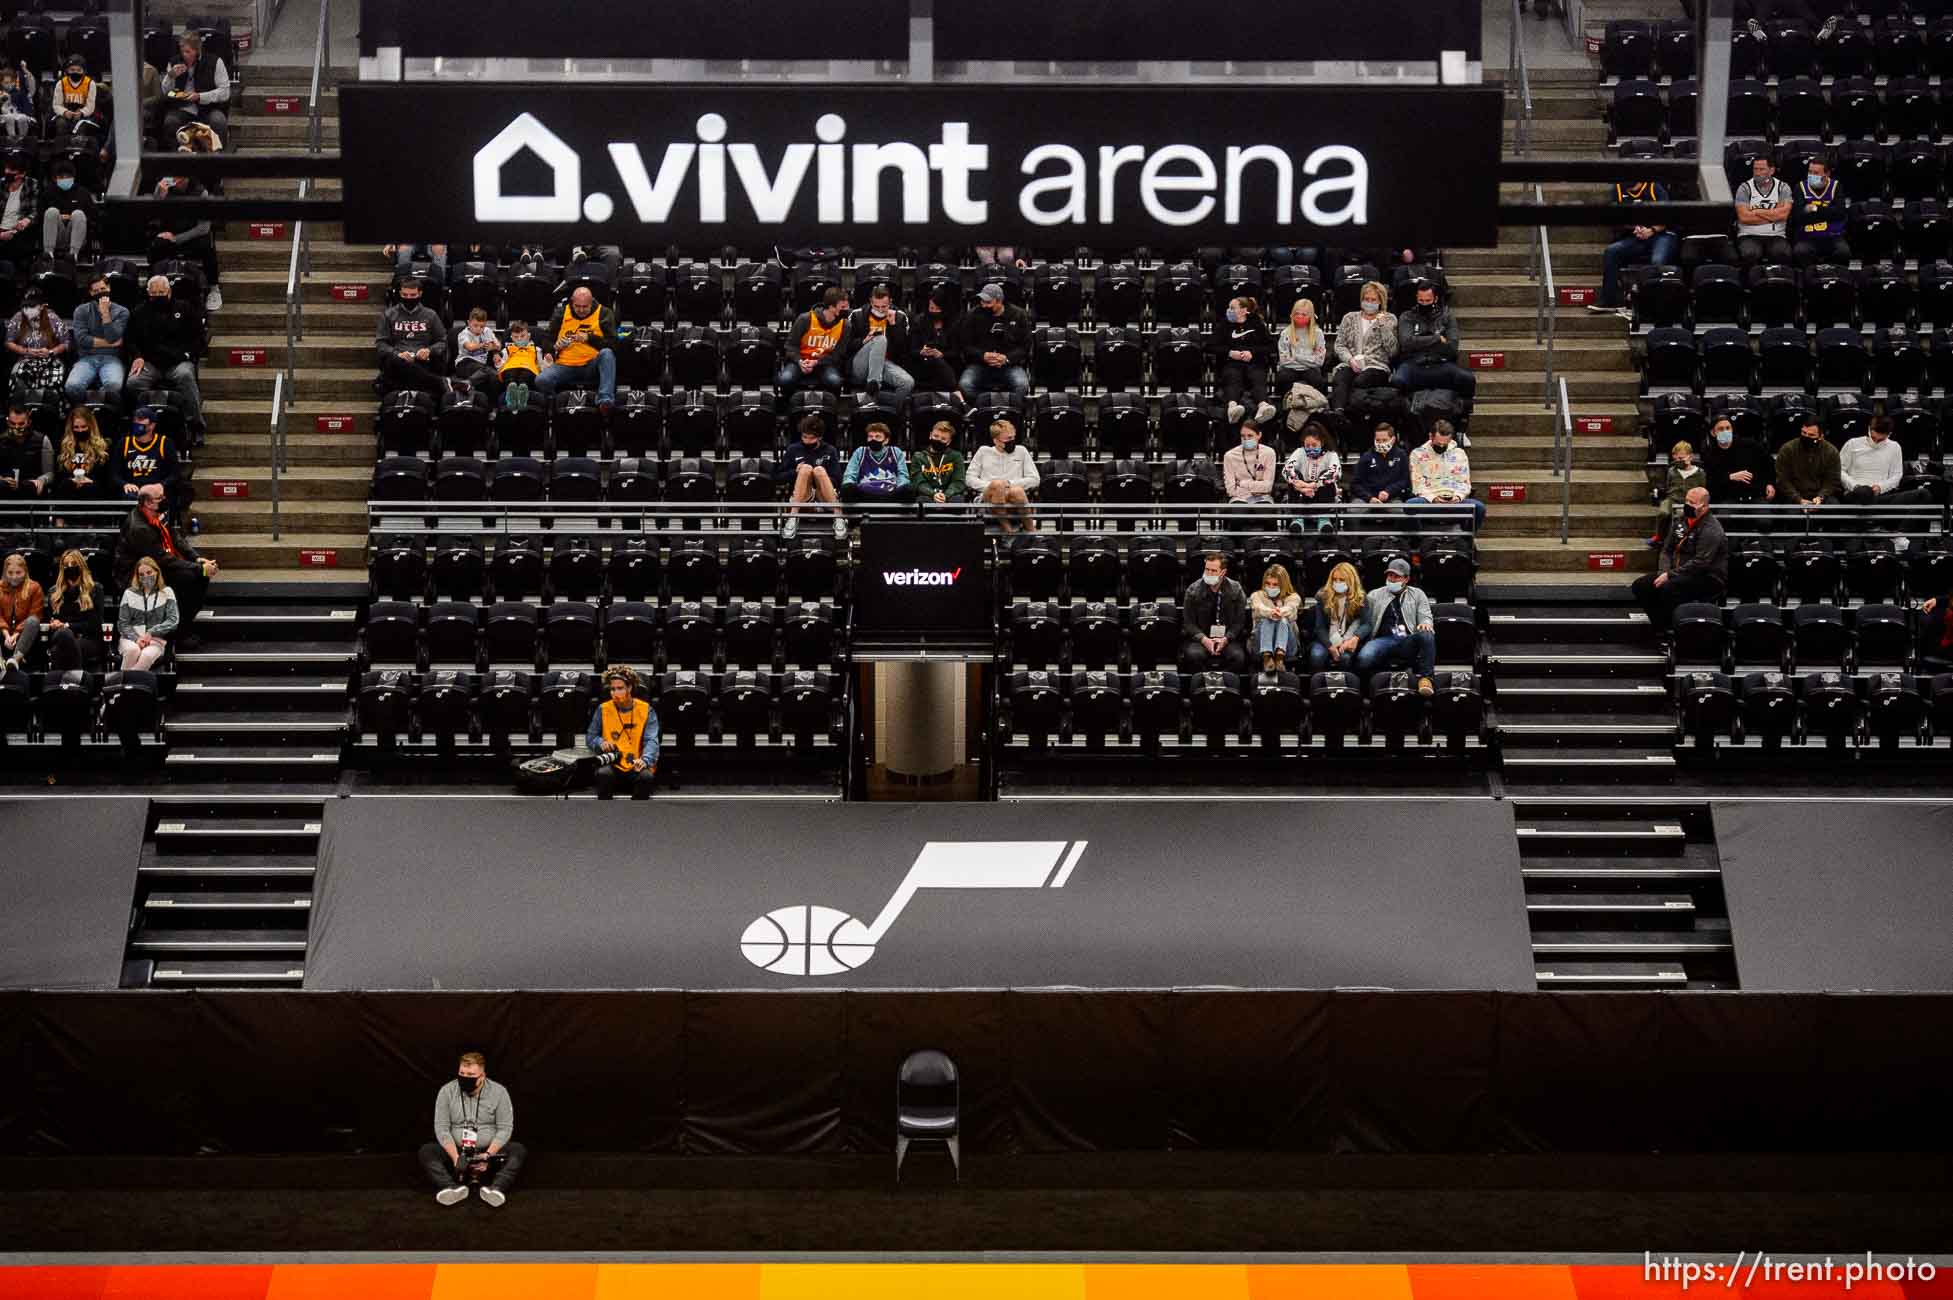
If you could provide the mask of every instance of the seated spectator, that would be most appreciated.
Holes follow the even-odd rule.
[[[836,480],[842,473],[842,463],[838,450],[824,440],[825,422],[818,414],[807,414],[798,424],[799,440],[787,447],[777,463],[774,473],[775,480],[789,485],[789,501],[793,503],[782,535],[790,540],[797,535],[799,507],[809,501],[818,500],[836,508],[833,526],[836,538],[846,539],[848,532],[846,520],[839,512],[839,495]]]
[[[1265,569],[1260,587],[1253,595],[1249,602],[1256,648],[1261,656],[1261,667],[1264,672],[1285,670],[1289,656],[1298,652],[1300,644],[1297,621],[1301,602],[1285,566],[1274,564]]]
[[[1328,447],[1328,435],[1321,423],[1312,421],[1304,427],[1300,443],[1285,462],[1282,473],[1292,501],[1301,506],[1333,506],[1340,500],[1340,456]]]
[[[0,277],[14,279],[27,267],[36,253],[37,222],[41,211],[38,185],[29,173],[30,161],[21,150],[10,150],[0,162]]]
[[[608,697],[594,709],[585,737],[586,746],[599,760],[592,780],[598,799],[610,800],[621,784],[633,800],[647,799],[652,791],[660,749],[660,729],[657,716],[647,701],[634,697],[639,684],[636,673],[628,666],[610,666],[603,673]]]
[[[55,467],[52,447],[45,435],[32,428],[31,412],[17,401],[8,408],[4,436],[0,436],[0,500],[38,500],[47,495],[54,481]]]
[[[199,556],[187,539],[176,535],[164,511],[164,491],[159,483],[142,486],[118,544],[115,559],[116,573],[134,575],[145,561],[162,575],[158,587],[168,592],[180,623],[172,623],[179,635],[186,634],[205,600],[211,579],[215,577],[219,568],[217,561]],[[132,583],[131,591],[141,590]]]
[[[163,655],[181,623],[181,612],[174,593],[165,583],[158,562],[146,554],[134,565],[129,585],[122,595],[117,615],[117,638],[122,670],[152,670]]]
[[[1429,441],[1409,454],[1410,490],[1409,504],[1468,505],[1473,510],[1473,530],[1484,525],[1485,503],[1472,498],[1469,459],[1464,450],[1455,443],[1451,423],[1441,419],[1432,422]]]
[[[57,673],[79,669],[100,672],[105,656],[105,614],[101,606],[101,596],[80,550],[71,549],[63,553],[52,590],[47,593],[47,633],[50,671]]]
[[[1735,247],[1738,258],[1747,267],[1762,263],[1785,264],[1791,260],[1792,249],[1786,233],[1793,206],[1791,187],[1776,176],[1774,160],[1766,154],[1752,160],[1752,176],[1737,188],[1734,198],[1737,225]]]
[[[1354,565],[1346,561],[1332,567],[1323,588],[1317,593],[1309,658],[1310,672],[1354,671],[1355,657],[1369,631],[1365,592]]]
[[[1620,287],[1620,271],[1626,266],[1644,264],[1662,266],[1675,262],[1679,246],[1678,236],[1663,225],[1635,223],[1617,231],[1617,237],[1604,250],[1602,283],[1597,302],[1589,306],[1590,311],[1609,311],[1632,317],[1624,305]],[[1643,181],[1630,184],[1616,183],[1615,202],[1621,205],[1669,202],[1666,188],[1653,182]]]
[[[1203,574],[1188,587],[1183,598],[1183,645],[1180,662],[1183,672],[1222,671],[1241,673],[1247,665],[1244,643],[1248,628],[1248,601],[1240,585],[1226,575],[1226,558],[1218,552],[1208,552],[1203,561]]]
[[[1382,284],[1372,281],[1364,284],[1360,292],[1360,310],[1346,314],[1338,327],[1334,345],[1337,364],[1331,378],[1331,404],[1338,411],[1346,410],[1354,387],[1368,388],[1388,384],[1391,374],[1391,363],[1398,351],[1398,328],[1395,316],[1386,310],[1387,294]]]
[[[141,124],[145,138],[152,138],[160,132],[163,107],[165,100],[161,70],[143,58],[139,94],[141,109]],[[114,143],[114,131],[103,131],[101,135],[104,149],[112,161]],[[112,169],[106,169],[100,174],[107,175],[112,174]]]
[[[794,354],[780,366],[777,379],[781,402],[786,403],[800,388],[809,386],[838,394],[843,386],[840,346],[845,327],[845,293],[836,286],[824,291],[821,304],[796,321],[789,334],[787,344]]]
[[[1687,441],[1679,441],[1672,446],[1661,496],[1656,506],[1654,533],[1648,540],[1648,547],[1658,549],[1667,536],[1676,510],[1683,505],[1688,489],[1705,484],[1704,469],[1694,463],[1693,447]]]
[[[547,399],[563,387],[596,385],[598,407],[608,413],[615,401],[616,358],[612,345],[618,338],[618,328],[613,310],[599,305],[589,287],[579,287],[570,295],[557,324],[553,358],[539,374],[535,390]]]
[[[1400,666],[1410,668],[1416,675],[1419,695],[1432,696],[1436,649],[1434,625],[1430,601],[1422,589],[1409,584],[1409,563],[1400,557],[1388,562],[1384,589],[1369,592],[1364,617],[1369,635],[1356,653],[1355,671],[1367,680],[1374,672]]]
[[[423,284],[418,278],[411,278],[398,285],[398,302],[383,309],[375,339],[382,395],[404,390],[422,391],[438,400],[448,387],[443,373],[448,361],[448,346],[442,321],[422,300]]]
[[[15,356],[10,382],[11,392],[17,399],[34,393],[33,401],[38,405],[49,394],[62,388],[66,376],[71,336],[68,324],[49,309],[44,292],[37,285],[27,289],[20,309],[8,320],[6,328],[6,349]]]
[[[1919,668],[1922,674],[1953,671],[1953,592],[1926,598],[1920,605],[1920,623]]]
[[[1822,156],[1809,159],[1806,176],[1794,189],[1795,210],[1790,220],[1793,260],[1798,267],[1850,261],[1852,254],[1844,235],[1849,219],[1849,207],[1838,180],[1829,174],[1829,164]]]
[[[1227,304],[1224,322],[1215,327],[1210,343],[1215,367],[1217,395],[1225,403],[1229,422],[1239,423],[1250,409],[1259,403],[1266,390],[1268,370],[1275,353],[1275,341],[1260,313],[1258,304],[1253,297],[1236,297]]]
[[[103,401],[114,408],[121,405],[127,372],[120,353],[130,322],[130,310],[112,300],[107,280],[98,274],[89,281],[87,298],[74,309],[70,332],[75,361],[63,387],[68,402],[77,405],[86,401],[91,390],[99,390]]]
[[[536,383],[544,364],[543,353],[533,339],[528,322],[517,320],[510,323],[508,344],[498,354],[496,365],[496,379],[502,386],[502,403],[511,409],[523,409],[527,406],[531,387]]]
[[[1471,403],[1476,393],[1476,376],[1457,363],[1459,334],[1456,317],[1450,306],[1440,304],[1437,286],[1429,281],[1419,281],[1414,304],[1398,319],[1398,350],[1400,361],[1390,379],[1393,385],[1406,391],[1446,389],[1457,394],[1463,403]]]
[[[1674,610],[1687,602],[1720,602],[1727,588],[1728,542],[1721,524],[1710,512],[1708,491],[1700,486],[1690,489],[1685,499],[1685,518],[1682,527],[1674,532],[1663,548],[1659,572],[1639,576],[1630,587],[1634,597],[1647,612],[1652,625],[1664,634],[1670,627]]]
[[[1247,505],[1264,505],[1272,503],[1278,465],[1276,453],[1266,445],[1259,425],[1251,420],[1240,420],[1239,443],[1223,455],[1222,466],[1226,498],[1231,503]],[[1239,410],[1239,404],[1235,403],[1232,409]]]
[[[85,132],[92,133],[100,130],[101,123],[97,102],[97,85],[87,72],[86,61],[81,55],[70,53],[64,64],[64,75],[53,82],[51,94],[51,109],[48,122],[48,139],[57,140]]]
[[[853,452],[844,471],[841,494],[843,500],[852,503],[903,503],[915,500],[915,488],[911,485],[906,453],[890,445],[888,425],[878,421],[866,425],[864,445]]]
[[[95,202],[91,192],[78,185],[74,164],[63,156],[52,165],[53,187],[46,195],[46,206],[42,214],[42,247],[48,256],[71,261],[81,260],[94,224]]]
[[[397,275],[405,276],[412,273],[414,264],[418,259],[430,263],[429,275],[438,283],[446,284],[448,276],[448,260],[449,246],[445,244],[404,244],[385,244],[382,249],[383,254],[393,258]],[[476,260],[493,263],[499,260],[490,254],[478,257],[462,257],[461,261]]]
[[[468,1197],[470,1186],[484,1177],[491,1180],[480,1192],[482,1200],[491,1207],[502,1207],[527,1155],[522,1144],[513,1141],[513,1103],[507,1088],[486,1078],[484,1057],[478,1052],[466,1052],[460,1057],[457,1077],[446,1082],[438,1092],[434,1112],[434,1141],[420,1147],[419,1162],[437,1189],[435,1200],[445,1207],[457,1204]]]
[[[1372,447],[1359,457],[1350,488],[1350,499],[1356,503],[1377,505],[1405,501],[1411,496],[1408,455],[1398,443],[1394,427],[1387,422],[1380,422],[1372,432]]]
[[[31,79],[24,79],[21,70],[17,67],[0,67],[0,139],[10,144],[24,142],[35,132],[37,125]]]
[[[960,401],[961,393],[957,391],[958,372],[951,359],[960,355],[956,340],[961,300],[959,291],[951,286],[931,291],[922,315],[914,322],[912,330],[914,353],[910,361],[910,371],[918,387],[926,391],[955,393]]]
[[[202,39],[196,32],[183,32],[178,39],[179,60],[167,69],[163,86],[166,105],[162,121],[163,133],[173,135],[188,122],[200,121],[209,126],[221,137],[227,136],[230,76],[221,58],[204,50]]]
[[[972,399],[982,392],[1008,391],[1027,398],[1032,388],[1027,367],[1033,327],[1025,309],[1007,304],[1003,287],[992,282],[979,291],[977,306],[963,315],[959,324],[961,351],[964,367],[957,385],[964,396]]]
[[[1316,320],[1314,301],[1302,296],[1291,307],[1289,323],[1275,336],[1277,368],[1273,379],[1276,393],[1287,394],[1294,385],[1301,384],[1314,389],[1326,399],[1328,386],[1324,369],[1327,353],[1327,339]]]
[[[223,302],[219,281],[219,265],[212,224],[209,220],[167,216],[153,222],[150,254],[152,261],[170,259],[195,260],[201,265],[206,285],[204,308],[210,312],[221,310]],[[164,176],[154,188],[155,197],[190,199],[206,197],[209,191],[199,180],[187,176]],[[179,147],[179,154],[193,152],[189,145]]]
[[[477,307],[470,311],[465,324],[456,337],[455,377],[484,393],[492,394],[494,390],[495,360],[502,348],[484,309]]]
[[[1880,415],[1871,421],[1865,434],[1847,441],[1839,454],[1839,470],[1842,489],[1839,499],[1849,504],[1898,506],[1928,504],[1934,499],[1934,493],[1918,481],[1906,479],[1902,447],[1892,439],[1889,418]]]
[[[1732,422],[1720,416],[1712,423],[1709,440],[1702,457],[1706,486],[1713,500],[1721,503],[1745,505],[1771,502],[1776,497],[1774,456],[1756,439],[1736,438]]]
[[[1009,421],[997,420],[990,425],[991,445],[978,449],[970,459],[966,473],[966,484],[975,498],[991,504],[994,508],[992,514],[1007,535],[1020,529],[1036,530],[1028,499],[1041,483],[1041,476],[1028,450],[1015,444],[1016,429]]]
[[[0,565],[0,657],[8,667],[21,670],[40,633],[45,609],[43,588],[29,577],[24,555],[16,552],[7,555]]]
[[[1805,415],[1798,437],[1786,441],[1778,450],[1775,463],[1775,476],[1779,503],[1813,506],[1836,502],[1843,493],[1840,452],[1825,439],[1816,413]]]
[[[923,500],[937,504],[957,503],[968,499],[969,489],[965,480],[966,466],[964,457],[954,446],[956,428],[950,421],[937,421],[931,429],[926,444],[916,455],[912,468],[912,481]]]
[[[894,308],[889,285],[880,282],[870,288],[868,305],[850,312],[843,330],[841,346],[843,363],[853,381],[887,410],[897,411],[915,389],[915,380],[896,359],[905,359],[912,354],[908,314]]]
[[[102,436],[94,412],[87,407],[78,405],[70,410],[55,456],[56,475],[53,486],[53,496],[63,499],[109,501],[116,495],[108,445]]]
[[[197,373],[192,357],[199,343],[200,324],[193,309],[173,299],[169,279],[156,274],[147,281],[145,302],[130,313],[126,336],[127,348],[133,358],[124,387],[125,400],[136,406],[148,405],[158,388],[173,393],[185,416],[186,424],[193,436],[201,433],[204,427]]]
[[[164,492],[167,510],[173,514],[188,502],[189,491],[180,450],[172,439],[159,430],[157,422],[160,413],[156,407],[142,406],[133,414],[130,427],[122,436],[109,463],[112,493],[138,499],[143,489],[154,485]]]

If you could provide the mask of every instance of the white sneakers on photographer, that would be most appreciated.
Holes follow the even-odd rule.
[[[459,1184],[437,1191],[435,1198],[442,1206],[451,1206],[459,1203],[467,1198],[469,1194],[469,1188],[465,1185]]]
[[[501,1207],[507,1199],[506,1193],[494,1187],[490,1186],[482,1189],[480,1196],[483,1202],[492,1207]]]

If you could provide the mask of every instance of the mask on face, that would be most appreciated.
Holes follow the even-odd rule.
[[[110,297],[109,291],[105,288],[98,291],[91,292],[91,300],[98,301]]]
[[[1371,300],[1366,300],[1361,303],[1361,310],[1364,315],[1369,316],[1377,314],[1381,308],[1381,304]]]
[[[1437,453],[1441,455],[1448,451],[1449,445],[1448,441],[1442,441],[1434,439],[1430,444],[1433,450]]]
[[[1697,517],[1699,512],[1697,506],[1685,504],[1683,509],[1685,518],[1691,520]]]
[[[149,296],[149,300],[152,304],[160,306],[167,304],[170,300],[169,294],[157,295],[153,294]]]
[[[1306,447],[1303,449],[1306,457],[1312,460],[1318,458],[1322,455],[1322,448],[1318,446],[1314,447]]]
[[[1264,594],[1271,600],[1278,599],[1280,595],[1280,589],[1278,585],[1274,584],[1264,584]]]
[[[72,582],[77,582],[81,579],[82,570],[81,566],[75,565],[70,565],[63,568],[63,575],[66,580]]]
[[[887,445],[885,440],[877,438],[870,438],[867,443],[868,448],[874,452],[879,452],[884,449]]]
[[[1226,313],[1227,320],[1231,323],[1239,324],[1244,318],[1244,313],[1238,309],[1233,308],[1229,308]]]
[[[1406,584],[1403,578],[1394,576],[1386,579],[1386,588],[1393,595],[1402,591]]]
[[[1258,445],[1258,436],[1250,435],[1243,435],[1240,440],[1242,448],[1247,451],[1253,451]]]
[[[1390,451],[1393,444],[1388,441],[1379,441],[1374,444],[1374,450],[1379,455],[1387,455]]]
[[[1816,171],[1808,172],[1808,180],[1813,187],[1821,187],[1825,179],[1824,174]]]
[[[1715,432],[1714,438],[1718,446],[1726,448],[1732,444],[1733,440],[1733,432],[1729,430],[1720,430]]]
[[[1339,595],[1344,595],[1348,593],[1349,588],[1346,582],[1339,581],[1331,583],[1331,589],[1334,594]]]
[[[480,1078],[475,1076],[457,1075],[457,1082],[463,1094],[472,1094],[480,1082]]]
[[[9,587],[19,587],[23,585],[25,578],[24,572],[20,573],[9,572],[0,576],[0,582]]]
[[[945,450],[949,447],[949,439],[932,437],[929,444],[938,451]]]
[[[152,592],[156,589],[157,581],[156,577],[152,574],[145,573],[140,578],[140,587],[146,592]]]
[[[73,178],[67,177],[57,178],[55,182],[57,189],[65,192],[73,189],[75,183]]]
[[[889,313],[889,309],[882,307],[871,307],[871,315],[878,319],[884,319],[888,317]]]
[[[1202,574],[1202,581],[1211,588],[1218,586],[1221,581],[1221,576],[1214,574]]]

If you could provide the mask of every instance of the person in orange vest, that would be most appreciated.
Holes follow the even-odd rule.
[[[587,748],[599,758],[593,781],[598,799],[611,799],[621,784],[634,800],[647,799],[651,795],[660,751],[660,726],[655,712],[647,701],[635,698],[638,676],[627,666],[606,667],[603,678],[609,697],[594,710],[585,738]]]

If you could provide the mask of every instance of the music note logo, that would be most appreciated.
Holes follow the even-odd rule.
[[[817,905],[793,905],[775,909],[751,922],[740,939],[741,952],[753,965],[780,975],[827,976],[859,968],[874,956],[875,949],[919,889],[1057,889],[1065,886],[1087,846],[1085,841],[926,842],[904,878],[871,924],[838,909]]]

